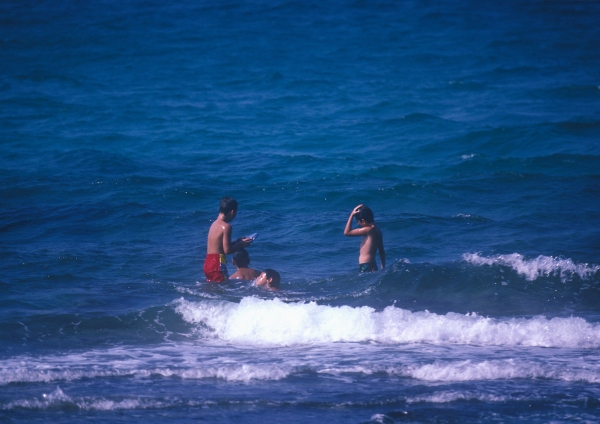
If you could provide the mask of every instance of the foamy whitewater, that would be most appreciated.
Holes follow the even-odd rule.
[[[536,258],[527,260],[521,255],[516,253],[505,255],[496,255],[492,257],[483,257],[478,254],[464,254],[463,259],[475,265],[503,265],[511,268],[519,274],[524,276],[528,281],[535,281],[538,277],[559,276],[563,283],[577,275],[581,280],[587,280],[593,278],[600,270],[600,266],[592,264],[576,264],[571,259],[555,258],[541,255]]]
[[[417,2],[395,1],[134,1],[70,2],[10,0],[0,3],[0,422],[199,423],[598,423],[600,419],[600,33],[600,1]],[[223,195],[237,198],[240,210],[232,224],[234,238],[259,233],[248,251],[253,269],[274,268],[282,274],[281,291],[268,291],[242,280],[207,284],[203,272],[207,233]],[[358,274],[359,239],[342,235],[350,211],[359,203],[370,205],[384,237],[386,267],[373,273]]]
[[[501,346],[584,347],[589,348],[600,347],[600,326],[591,324],[578,317],[546,319],[542,317],[502,320],[481,317],[474,313],[463,315],[452,313],[440,315],[429,312],[413,312],[390,306],[379,312],[369,307],[352,308],[348,306],[333,307],[308,303],[285,303],[278,300],[261,300],[253,298],[243,298],[240,303],[212,302],[191,303],[184,300],[178,301],[176,309],[186,322],[205,325],[208,329],[204,335],[237,344],[284,346],[344,342],[376,342],[388,345],[415,343],[482,345]]]

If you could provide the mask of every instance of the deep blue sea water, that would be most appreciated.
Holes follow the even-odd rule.
[[[328,1],[55,1],[5,0],[0,7],[0,422],[164,422],[505,423],[600,422],[600,12],[599,1]],[[273,293],[240,281],[220,285],[206,284],[202,271],[207,232],[222,196],[234,196],[241,206],[232,227],[234,239],[258,231],[259,237],[249,249],[253,268],[276,268],[282,274],[282,290]],[[388,266],[377,273],[358,275],[358,239],[342,236],[350,210],[360,203],[369,204],[384,235]]]

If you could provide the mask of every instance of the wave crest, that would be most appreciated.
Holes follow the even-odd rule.
[[[592,278],[600,269],[600,265],[588,264],[587,263],[581,264],[574,263],[571,259],[557,258],[541,255],[534,259],[527,260],[521,255],[517,253],[506,255],[497,255],[489,257],[483,257],[476,253],[463,254],[463,260],[477,266],[487,265],[491,266],[496,265],[507,266],[515,270],[518,274],[522,275],[529,281],[533,281],[540,277],[553,275],[560,276],[561,282],[566,282],[575,275],[584,280]]]
[[[285,303],[278,299],[264,300],[253,298],[244,298],[240,303],[204,301],[196,303],[181,299],[176,302],[176,310],[187,322],[195,325],[205,335],[242,345],[288,346],[306,344],[341,342],[377,342],[387,344],[423,343],[510,346],[528,346],[577,348],[600,347],[600,325],[591,324],[579,317],[545,319],[545,317],[501,319],[484,318],[474,313],[465,315],[450,312],[442,316],[428,311],[416,312],[390,306],[379,312],[369,307],[335,307],[311,303]]]

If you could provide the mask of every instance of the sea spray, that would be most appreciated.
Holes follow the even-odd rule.
[[[288,346],[305,344],[343,342],[374,342],[392,344],[421,343],[482,345],[493,346],[530,346],[580,348],[600,347],[600,324],[592,324],[578,317],[548,319],[540,316],[529,319],[522,318],[494,319],[480,316],[474,313],[464,315],[455,313],[440,315],[426,311],[415,312],[391,306],[379,312],[369,307],[333,307],[312,302],[285,303],[278,299],[264,300],[248,296],[237,303],[222,301],[191,302],[183,299],[175,301],[175,308],[185,321],[209,329],[209,334],[220,339],[245,345]]]
[[[560,276],[561,281],[564,282],[576,275],[583,280],[593,278],[600,270],[600,265],[590,264],[579,264],[568,258],[557,258],[541,255],[533,259],[526,259],[520,254],[516,253],[505,255],[497,255],[489,257],[484,257],[477,253],[465,253],[462,258],[471,264],[479,266],[484,265],[498,265],[510,267],[529,281],[533,281],[540,277],[553,275]]]

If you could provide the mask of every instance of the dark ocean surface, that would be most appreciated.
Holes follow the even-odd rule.
[[[591,423],[600,421],[600,7],[599,1],[244,1],[7,1],[0,5],[0,422],[131,422],[444,423]],[[206,284],[202,270],[208,231],[222,196],[235,197],[241,206],[232,226],[234,239],[257,231],[260,237],[248,248],[254,269],[274,268],[282,274],[282,290],[268,292],[241,280],[220,285]],[[359,239],[342,236],[351,209],[362,202],[370,206],[384,235],[388,266],[375,273],[358,275]]]

